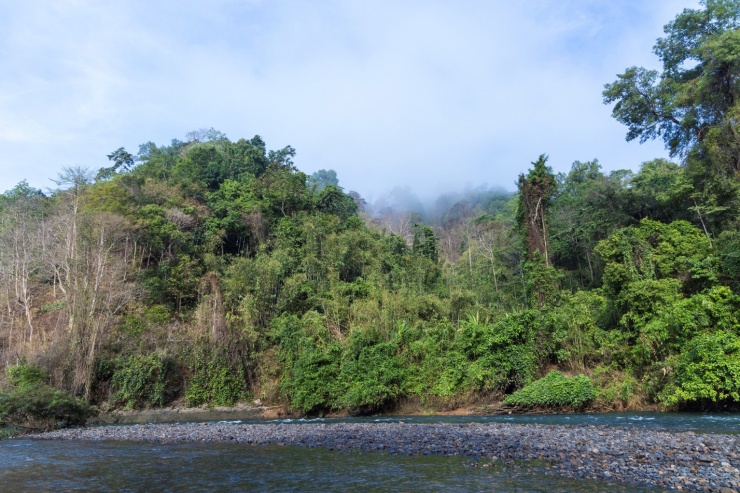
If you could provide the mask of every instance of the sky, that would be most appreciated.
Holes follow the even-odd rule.
[[[544,152],[555,172],[567,172],[574,161],[599,160],[605,170],[638,169],[641,162],[668,155],[661,142],[625,142],[626,129],[611,117],[611,108],[602,103],[602,87],[632,65],[660,68],[652,49],[664,26],[685,8],[699,8],[698,0],[529,0],[521,2],[506,0],[208,0],[120,0],[113,2],[78,0],[0,0],[0,191],[8,190],[23,179],[36,188],[54,187],[52,181],[64,167],[78,166],[96,169],[108,165],[107,154],[122,146],[135,154],[140,144],[150,141],[163,146],[195,129],[215,127],[233,140],[260,135],[271,150],[290,145],[297,150],[295,165],[308,174],[320,169],[335,169],[345,190],[354,190],[371,200],[401,186],[423,197],[483,185],[514,190],[516,177]]]

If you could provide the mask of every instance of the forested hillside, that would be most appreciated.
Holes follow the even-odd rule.
[[[740,406],[740,224],[738,220],[740,80],[740,3],[708,0],[700,10],[684,10],[667,28],[654,49],[664,66],[661,73],[633,66],[605,88],[603,96],[632,139],[663,138],[676,162],[659,159],[641,164],[639,171],[602,171],[598,161],[575,162],[568,173],[554,174],[543,154],[520,177],[516,194],[484,193],[450,204],[425,224],[420,216],[401,210],[372,210],[356,192],[344,192],[333,170],[306,175],[294,166],[295,151],[289,146],[271,152],[259,136],[233,141],[215,130],[197,132],[164,146],[146,142],[134,156],[122,148],[111,153],[102,169],[62,168],[54,191],[42,192],[22,183],[0,196],[0,360],[5,367],[41,369],[36,378],[106,409],[170,405],[226,405],[257,399],[308,414],[344,410],[359,414],[387,410],[408,401],[434,410],[472,403],[506,402],[523,406],[638,408],[655,403],[681,409],[721,409]],[[10,377],[5,388],[12,395],[14,380]]]

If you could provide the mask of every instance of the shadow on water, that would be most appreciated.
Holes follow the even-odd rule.
[[[84,442],[24,440],[0,441],[0,489],[3,493],[76,491],[161,492],[246,491],[273,492],[324,492],[331,491],[396,492],[476,491],[561,493],[570,492],[652,492],[661,490],[595,481],[582,481],[545,475],[541,467],[529,465],[518,467],[475,467],[467,460],[456,457],[423,456],[405,457],[376,453],[342,453],[325,450],[288,447],[252,447],[216,444],[144,444],[125,442]]]

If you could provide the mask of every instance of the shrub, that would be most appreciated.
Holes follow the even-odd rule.
[[[617,364],[613,362],[608,365],[600,365],[594,368],[591,377],[595,387],[595,404],[602,406],[606,406],[619,409],[627,408],[639,404],[644,395],[645,390],[643,384],[634,377],[629,370],[625,371],[619,369]]]
[[[229,368],[215,361],[206,363],[205,367],[191,378],[185,388],[185,397],[189,406],[199,406],[205,404],[221,406],[232,406],[241,399],[246,399],[250,396],[242,379],[234,375]]]
[[[396,341],[389,341],[366,346],[361,348],[358,356],[352,355],[351,347],[345,352],[341,366],[341,379],[346,390],[339,401],[341,405],[346,406],[362,412],[370,412],[380,409],[401,393],[401,386],[404,379],[404,370],[396,355],[398,348]]]
[[[333,343],[327,349],[311,347],[307,347],[284,377],[282,385],[284,391],[290,398],[292,407],[308,413],[335,408],[339,407],[337,399],[341,392],[340,374],[341,354],[342,350],[339,344]]]
[[[670,406],[691,407],[704,409],[729,406],[738,406],[740,402],[740,337],[728,331],[719,330],[714,332],[700,335],[691,340],[684,351],[675,360],[675,367],[670,382],[658,397],[661,402]]]
[[[560,305],[553,310],[552,315],[553,332],[552,337],[555,344],[555,355],[559,363],[567,365],[572,371],[583,371],[601,358],[601,346],[605,338],[604,332],[599,326],[599,321],[602,317],[607,303],[605,298],[597,291],[581,291],[571,295],[563,295]]]
[[[53,388],[47,385],[37,385],[19,388],[6,395],[0,394],[0,422],[11,426],[46,431],[61,427],[77,426],[84,425],[88,417],[93,416],[93,411],[84,401],[75,398],[66,393]]]
[[[315,312],[307,312],[302,319],[287,314],[273,320],[273,335],[279,342],[279,356],[283,371],[281,379],[281,390],[290,401],[292,408],[307,413],[315,413],[340,407],[337,400],[344,392],[340,380],[342,354],[343,348],[338,342],[333,342],[329,331],[325,328],[319,315]]]
[[[136,355],[117,362],[117,368],[114,373],[111,382],[114,393],[113,397],[115,401],[122,404],[128,409],[150,406],[164,406],[178,391],[177,384],[174,380],[175,373],[174,362],[167,356],[160,354],[152,354],[150,355]]]
[[[203,342],[186,352],[184,359],[190,373],[190,377],[185,387],[185,397],[189,406],[199,406],[205,404],[221,406],[232,406],[240,400],[249,398],[248,384],[244,376],[243,368],[239,368],[239,364],[231,364],[224,349],[211,347]]]
[[[36,386],[48,382],[48,376],[45,371],[36,365],[30,364],[23,359],[19,364],[8,368],[6,372],[8,383],[12,386],[18,389]]]
[[[26,363],[25,359],[21,364],[8,368],[7,373],[8,382],[13,388],[8,394],[0,393],[0,426],[7,426],[46,431],[60,427],[84,425],[86,421],[93,413],[92,409],[83,401],[75,398],[66,393],[51,387],[45,384],[48,378],[47,374],[38,366]]]
[[[595,394],[593,383],[588,377],[581,375],[570,378],[557,371],[552,371],[543,378],[538,380],[505,398],[504,403],[509,406],[528,407],[582,408],[594,399]]]
[[[494,323],[484,323],[473,317],[462,323],[455,339],[455,347],[471,361],[471,371],[466,371],[466,387],[477,390],[490,390],[503,393],[508,389],[520,387],[531,382],[537,369],[540,356],[548,352],[541,337],[541,332],[537,327],[543,323],[539,313],[533,310],[527,310],[513,313]]]

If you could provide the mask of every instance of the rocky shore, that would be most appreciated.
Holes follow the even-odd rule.
[[[599,426],[566,426],[489,423],[450,424],[355,423],[255,424],[197,423],[193,424],[148,424],[125,426],[105,426],[62,430],[33,436],[42,439],[154,441],[161,443],[188,442],[227,442],[254,446],[269,445],[287,445],[307,447],[323,447],[335,450],[379,451],[394,454],[427,454],[465,456],[477,460],[476,464],[486,466],[494,462],[507,464],[536,460],[551,473],[580,478],[594,478],[680,490],[732,493],[740,491],[740,437],[731,435],[699,434],[689,432],[675,433],[642,429]]]

